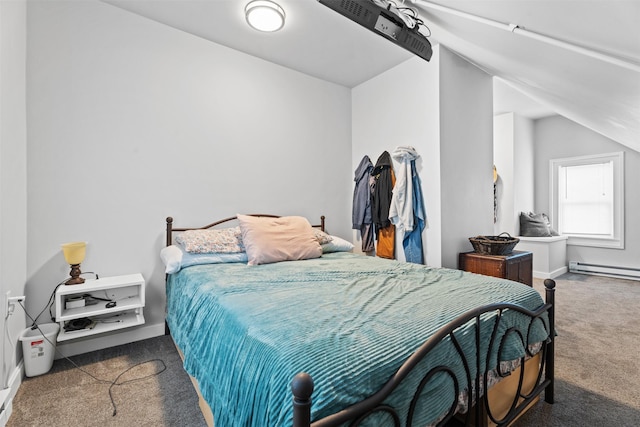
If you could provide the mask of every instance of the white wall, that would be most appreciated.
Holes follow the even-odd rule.
[[[415,57],[386,72],[379,75],[352,89],[352,172],[356,169],[364,155],[368,155],[374,165],[383,151],[391,152],[400,145],[409,145],[414,147],[421,157],[415,164],[420,176],[428,221],[428,227],[423,233],[423,247],[426,263],[432,266],[441,266],[440,211],[440,178],[438,82],[438,49],[436,48],[430,63]],[[401,233],[396,233],[396,257],[404,261]],[[358,231],[354,231],[356,251],[361,250],[361,242]],[[406,84],[411,80],[411,90],[406,90]],[[394,162],[394,166],[398,168],[398,163]]]
[[[21,374],[16,367],[21,353],[18,338],[25,325],[25,315],[17,304],[14,313],[9,318],[5,312],[7,291],[12,296],[24,295],[27,276],[27,229],[26,216],[27,204],[26,200],[27,190],[26,181],[27,171],[25,86],[26,34],[26,1],[0,1],[0,192],[1,196],[0,201],[0,299],[1,305],[0,328],[2,332],[1,389],[21,379]]]
[[[176,226],[197,226],[238,213],[298,214],[314,219],[326,214],[328,231],[349,239],[351,214],[351,103],[349,90],[290,70],[204,40],[97,1],[29,1],[28,16],[28,230],[28,307],[31,312],[42,309],[55,285],[69,275],[60,248],[61,242],[88,240],[87,257],[81,268],[108,276],[139,272],[147,279],[146,334],[154,334],[163,326],[165,306],[164,274],[158,254],[164,243],[164,217],[174,216]],[[73,353],[104,346],[108,340],[101,338],[88,342],[80,342],[68,350]],[[120,333],[116,340],[135,339]]]
[[[515,224],[513,219],[515,210],[514,203],[514,125],[514,113],[504,113],[494,117],[494,138],[493,157],[498,175],[496,184],[497,214],[497,219],[494,225],[494,234],[497,235],[504,231],[514,235],[515,231]]]
[[[514,211],[513,215],[514,225],[514,232],[519,235],[519,212],[535,211],[534,206],[534,189],[535,185],[534,166],[535,151],[534,138],[534,121],[519,115],[515,113],[514,118],[515,127],[514,136],[514,145],[515,149],[514,158],[515,183],[516,185],[514,193]]]
[[[638,214],[640,210],[640,194],[637,189],[640,178],[640,153],[618,143],[560,116],[554,116],[534,121],[535,149],[535,208],[541,212],[549,212],[550,203],[549,199],[550,177],[549,164],[550,159],[625,151],[625,249],[608,249],[567,245],[567,260],[627,267],[640,268],[640,221]]]
[[[494,163],[498,171],[497,192],[497,220],[494,225],[494,231],[495,235],[505,232],[509,233],[513,236],[519,235],[519,212],[525,212],[534,211],[534,155],[533,132],[533,121],[513,113],[505,113],[494,117]]]
[[[493,112],[492,77],[445,48],[440,48],[440,75],[439,79],[440,95],[440,154],[442,209],[442,258],[444,267],[457,268],[458,253],[473,250],[467,238],[482,234],[491,234],[493,227],[493,175],[492,171],[493,159]]]
[[[390,152],[399,145],[413,145],[422,156],[422,163],[418,168],[422,182],[429,227],[425,233],[427,265],[457,268],[458,253],[473,250],[467,238],[480,234],[491,234],[493,221],[492,170],[492,84],[491,77],[446,49],[436,46],[431,61],[427,63],[417,58],[413,58],[353,89],[353,148],[352,171],[356,168],[363,156],[367,153],[374,163],[384,149]],[[401,242],[397,241],[396,248],[399,259],[403,259]],[[411,90],[406,89],[409,80]]]

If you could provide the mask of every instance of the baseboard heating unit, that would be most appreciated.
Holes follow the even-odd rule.
[[[573,273],[590,274],[634,280],[640,280],[640,268],[633,268],[603,265],[584,263],[573,261],[569,261],[569,271]]]

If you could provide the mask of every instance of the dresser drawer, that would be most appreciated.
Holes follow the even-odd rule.
[[[519,251],[514,251],[510,254],[506,255],[486,255],[473,252],[459,253],[459,269],[480,274],[517,281],[531,286],[533,285],[532,266],[533,256],[531,252]]]

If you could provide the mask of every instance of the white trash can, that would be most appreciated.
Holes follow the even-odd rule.
[[[28,328],[23,331],[19,339],[22,343],[25,373],[28,378],[46,373],[52,368],[55,352],[55,346],[60,326],[56,323],[40,324],[38,329],[34,329]]]

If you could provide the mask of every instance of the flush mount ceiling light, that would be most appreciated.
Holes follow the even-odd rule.
[[[285,12],[279,5],[271,1],[265,0],[254,0],[246,5],[245,10],[246,20],[250,26],[257,30],[265,32],[273,32],[282,28],[285,20]]]

